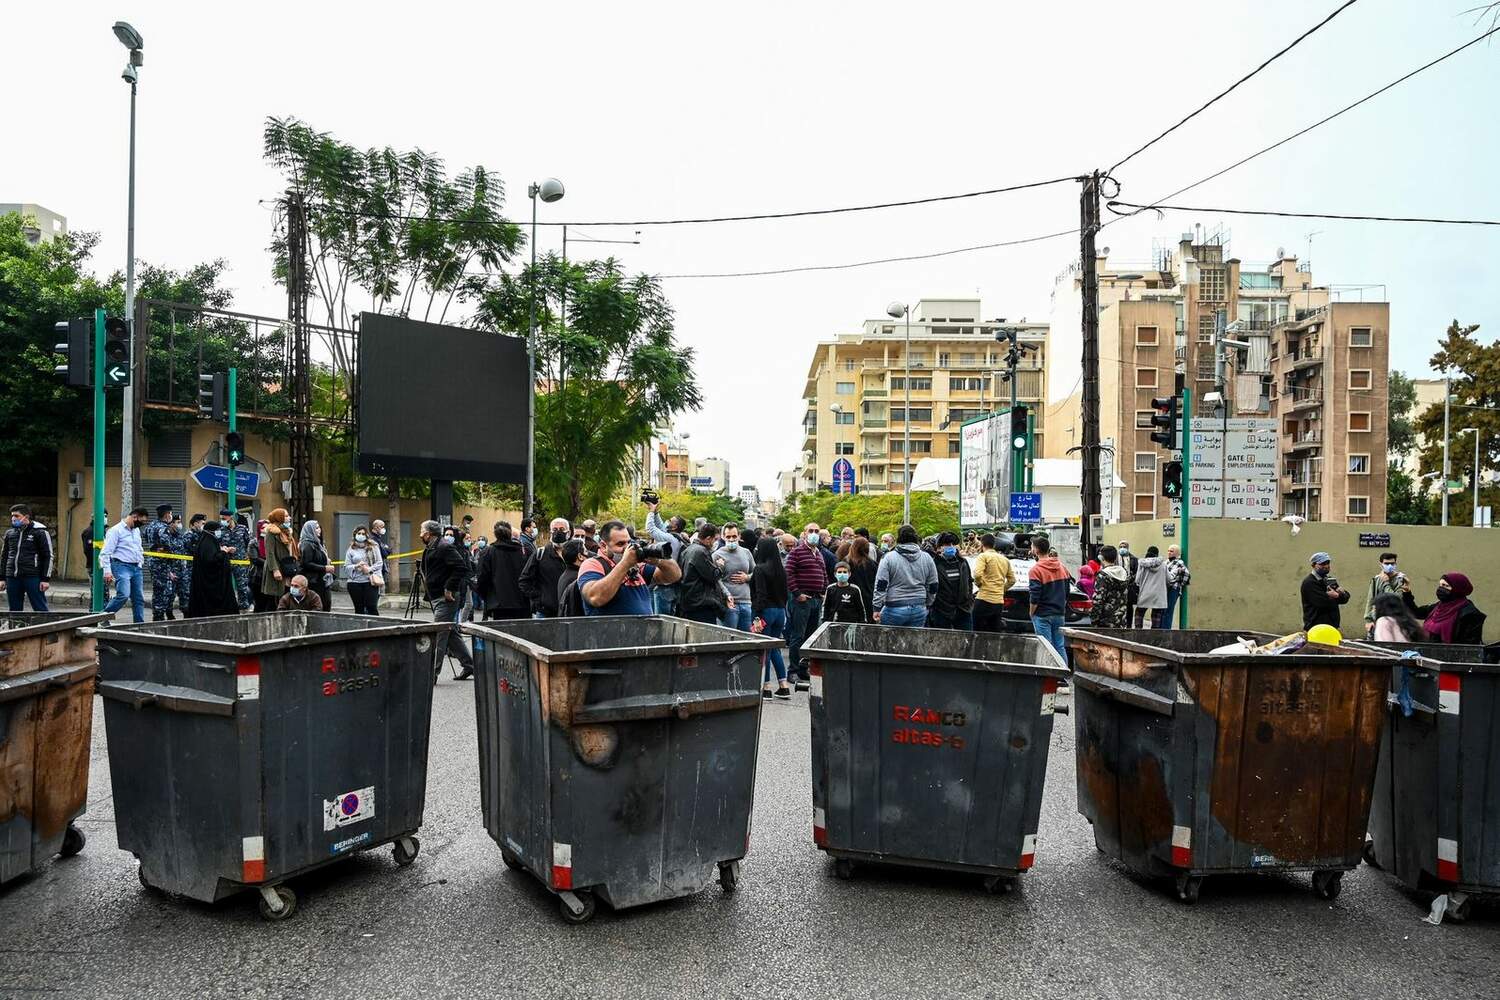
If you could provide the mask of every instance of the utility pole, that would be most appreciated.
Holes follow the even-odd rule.
[[[228,430],[232,441],[237,432],[237,367],[229,367],[227,375],[227,420]],[[228,508],[233,519],[237,514],[237,484],[238,462],[228,461]],[[232,451],[229,457],[233,457]]]
[[[1179,433],[1179,443],[1183,445],[1182,480],[1182,495],[1180,500],[1181,542],[1180,547],[1181,557],[1186,563],[1189,559],[1191,478],[1191,450],[1188,440],[1191,422],[1192,389],[1185,385],[1181,397],[1181,423]],[[1190,588],[1181,589],[1179,604],[1179,628],[1186,630],[1189,626],[1188,600]]]
[[[1080,204],[1082,327],[1082,405],[1083,436],[1082,443],[1081,506],[1082,550],[1085,558],[1093,558],[1100,540],[1090,537],[1091,516],[1100,512],[1101,502],[1099,476],[1100,454],[1099,343],[1096,235],[1099,225],[1099,194],[1101,175],[1097,170],[1083,180]]]
[[[288,317],[291,328],[291,351],[290,380],[292,387],[292,427],[290,455],[292,493],[289,499],[294,522],[299,525],[312,515],[311,465],[312,457],[310,370],[310,346],[306,312],[307,292],[307,240],[305,206],[301,194],[293,190],[287,197]]]
[[[1441,526],[1447,526],[1449,522],[1449,497],[1450,463],[1449,444],[1450,424],[1451,378],[1445,378],[1443,456],[1441,492]]]
[[[125,319],[130,324],[131,364],[135,365],[136,357],[144,353],[136,342],[135,273],[136,104],[137,88],[133,53],[131,66],[127,66],[127,81],[130,85],[130,104],[126,281],[124,311]],[[123,399],[121,469],[121,511],[127,512],[134,507],[134,491],[137,460],[135,445],[137,425],[135,378],[131,377],[123,388]]]
[[[94,429],[93,438],[93,537],[91,541],[94,546],[92,557],[94,569],[91,579],[91,611],[102,611],[105,603],[104,568],[100,557],[107,526],[105,522],[105,452],[106,410],[104,345],[106,312],[102,309],[97,309],[94,316],[93,365]]]

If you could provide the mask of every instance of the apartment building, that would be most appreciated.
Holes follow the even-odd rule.
[[[716,457],[710,457],[702,460],[696,460],[691,463],[691,475],[689,479],[689,488],[695,493],[717,493],[727,495],[731,492],[729,461]]]
[[[35,203],[0,203],[0,216],[14,213],[22,216],[22,228],[28,243],[36,245],[42,242],[48,242],[68,232],[66,217]]]
[[[1384,519],[1388,306],[1385,302],[1330,301],[1346,295],[1368,297],[1368,290],[1315,285],[1310,269],[1280,250],[1269,264],[1249,265],[1230,255],[1227,233],[1183,233],[1175,248],[1157,247],[1149,264],[1099,259],[1101,439],[1113,443],[1115,472],[1127,483],[1119,521],[1171,517],[1171,503],[1160,496],[1160,467],[1166,456],[1150,438],[1151,399],[1193,388],[1194,416],[1229,415],[1279,418],[1284,466],[1279,484],[1281,512],[1328,521],[1368,521]],[[1081,387],[1049,407],[1053,429],[1044,456],[1060,457],[1081,438]],[[1076,268],[1061,274],[1054,297],[1054,337],[1069,308],[1076,315],[1081,303]]]
[[[1037,414],[1038,456],[1048,427],[1044,406],[1048,329],[1046,324],[983,319],[980,299],[923,299],[911,308],[909,349],[906,319],[867,319],[859,332],[841,334],[816,346],[806,377],[802,448],[795,487],[806,492],[833,485],[835,463],[845,459],[854,467],[856,488],[861,491],[903,492],[907,482],[905,442],[909,430],[911,445],[910,468],[924,457],[958,457],[961,424],[992,410],[1011,406],[1011,386],[1001,378],[1009,342],[996,342],[997,334],[1014,327],[1024,350],[1015,388],[1017,401],[1029,404]]]

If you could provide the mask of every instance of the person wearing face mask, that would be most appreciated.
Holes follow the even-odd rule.
[[[102,610],[112,616],[122,608],[128,598],[132,606],[133,622],[140,623],[145,622],[145,605],[142,580],[145,558],[138,528],[147,521],[149,515],[146,509],[137,507],[109,529],[99,556],[99,564],[103,570],[105,586],[117,585],[116,593]]]
[[[318,594],[309,589],[307,578],[300,574],[292,576],[287,592],[277,602],[276,609],[282,611],[299,611],[320,612],[326,610]]]
[[[859,587],[851,582],[851,567],[847,562],[841,561],[835,564],[834,582],[826,589],[822,609],[823,621],[857,624],[865,624],[869,614],[865,597]]]
[[[937,594],[939,579],[934,559],[921,548],[919,535],[913,525],[902,525],[898,531],[898,546],[878,565],[874,598],[875,620],[883,625],[921,628],[926,627],[929,609]]]
[[[733,606],[726,609],[720,621],[723,627],[749,632],[754,618],[751,582],[754,568],[753,553],[741,544],[741,534],[738,524],[730,522],[723,526],[721,534],[723,546],[713,553],[713,559],[729,595],[733,600]]]
[[[1437,602],[1419,607],[1409,589],[1402,592],[1402,602],[1415,617],[1423,619],[1422,626],[1432,642],[1449,644],[1482,645],[1484,624],[1487,617],[1469,598],[1474,588],[1468,577],[1461,573],[1449,572],[1440,577],[1435,588]]]
[[[431,519],[422,522],[419,535],[425,550],[421,558],[422,576],[433,611],[433,622],[447,622],[452,627],[446,634],[446,653],[460,663],[462,670],[457,679],[462,680],[473,678],[474,660],[458,629],[459,601],[469,570],[467,562],[460,551],[449,541],[445,541],[443,526]],[[442,667],[440,659],[434,669],[434,685],[441,672]]]
[[[331,609],[331,605],[328,585],[330,581],[330,560],[321,540],[322,536],[321,524],[315,519],[310,518],[304,522],[299,537],[300,566],[298,571],[308,578],[309,586],[319,597],[325,609]]]
[[[265,548],[265,568],[262,575],[261,598],[260,606],[266,610],[274,609],[279,599],[286,591],[290,577],[297,572],[299,548],[291,533],[289,512],[284,508],[274,508],[267,516],[267,522],[262,535]]]
[[[238,614],[239,604],[234,588],[231,560],[234,549],[227,539],[230,527],[227,511],[220,519],[205,521],[194,548],[192,566],[192,581],[187,617],[194,618]]]
[[[675,515],[664,521],[659,511],[659,503],[648,502],[645,526],[647,532],[654,541],[669,548],[673,559],[680,562],[681,556],[689,541],[685,534],[686,522],[683,517]],[[656,614],[668,616],[675,615],[680,592],[680,584],[668,585],[659,585],[653,588]]]
[[[178,561],[179,575],[175,589],[183,616],[188,618],[193,579],[193,557],[197,550],[207,516],[200,513],[194,513],[189,520],[187,532],[182,536],[182,553],[189,558]]]
[[[682,561],[682,582],[679,600],[679,616],[707,624],[714,624],[735,611],[736,603],[723,582],[723,572],[715,558],[714,547],[720,530],[712,523],[705,523],[698,529],[694,543],[685,550]]]
[[[348,573],[347,589],[356,614],[379,616],[378,608],[380,589],[384,583],[384,565],[379,548],[372,539],[368,527],[359,524],[355,529],[345,557],[345,562]],[[322,599],[316,594],[312,594],[314,598]]]
[[[797,690],[807,690],[810,683],[810,674],[801,656],[801,645],[818,626],[822,597],[827,588],[830,576],[820,550],[821,537],[817,523],[808,523],[800,539],[786,556],[785,569],[789,597],[787,613],[787,639],[789,651],[788,673]]]
[[[535,519],[531,517],[524,517],[520,525],[520,533],[516,540],[520,545],[524,554],[528,559],[537,548],[537,529]]]
[[[48,612],[46,592],[50,587],[50,576],[53,560],[53,545],[45,526],[33,520],[29,506],[23,503],[12,506],[10,512],[10,526],[0,547],[0,588],[7,591],[10,612],[20,612],[23,608],[23,600],[29,599],[33,611]]]
[[[177,561],[161,557],[170,551],[166,537],[169,533],[173,519],[172,504],[160,504],[156,509],[157,517],[142,528],[142,545],[146,556],[145,569],[151,580],[151,621],[169,620],[175,595],[171,563]]]
[[[1301,584],[1300,592],[1303,614],[1303,630],[1310,629],[1316,625],[1326,624],[1338,629],[1340,623],[1340,608],[1350,600],[1349,592],[1341,588],[1331,574],[1331,556],[1326,552],[1317,552],[1310,557],[1311,571]]]
[[[895,543],[894,535],[890,533],[883,533],[880,537],[879,545],[876,555],[877,565],[888,554],[894,549]]]
[[[243,517],[224,509],[220,510],[221,518],[227,526],[220,533],[220,540],[232,547],[232,574],[236,600],[241,611],[249,611],[254,605],[250,586],[252,533]]]
[[[977,587],[973,618],[976,630],[988,632],[1004,632],[1004,603],[1009,591],[1016,583],[1015,573],[1008,559],[997,550],[997,537],[991,533],[984,533],[980,538],[981,551],[971,571]]]
[[[1363,617],[1366,637],[1372,636],[1378,615],[1375,605],[1381,595],[1391,595],[1399,600],[1410,587],[1409,579],[1398,570],[1398,558],[1395,552],[1382,552],[1379,561],[1379,570],[1372,579],[1368,588]]]
[[[866,622],[871,622],[873,613],[872,600],[878,567],[877,560],[873,557],[868,539],[857,534],[849,544],[847,554],[841,554],[841,558],[850,565],[850,582],[859,588],[865,599]]]
[[[565,567],[557,582],[556,589],[557,617],[581,617],[585,615],[581,592],[576,584],[579,570],[588,553],[583,538],[567,539],[560,547],[558,556]]]
[[[382,562],[389,562],[393,551],[391,540],[384,520],[377,519],[372,521],[370,527],[371,539],[379,550]]]
[[[563,549],[570,539],[571,527],[567,519],[559,517],[552,520],[549,526],[550,537],[547,544],[537,546],[527,560],[520,573],[519,588],[528,602],[533,619],[559,617],[559,581],[568,568],[562,557]]]
[[[937,553],[934,560],[938,576],[938,589],[927,622],[927,627],[967,631],[973,631],[974,590],[971,569],[967,559],[959,552],[959,536],[953,532],[944,532],[939,536]]]
[[[682,572],[677,563],[669,558],[641,559],[637,545],[633,544],[626,526],[621,521],[608,521],[598,529],[599,550],[582,562],[575,587],[581,592],[584,613],[589,616],[614,615],[653,615],[655,605],[650,592],[653,585],[676,583],[682,578]]]
[[[481,554],[475,571],[476,589],[482,600],[485,620],[504,620],[530,617],[532,603],[520,580],[528,561],[519,542],[513,538],[510,526],[502,524],[497,530],[495,543],[486,547]]]

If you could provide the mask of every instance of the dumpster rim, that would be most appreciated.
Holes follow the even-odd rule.
[[[668,616],[652,615],[648,616],[610,616],[662,621],[673,620],[734,633],[742,638],[701,642],[679,643],[650,646],[622,646],[580,650],[554,650],[493,627],[487,623],[464,622],[459,627],[463,634],[496,641],[523,652],[536,659],[551,663],[579,662],[602,659],[638,658],[643,656],[690,655],[723,652],[764,652],[781,645],[781,640],[725,629],[721,626]],[[537,619],[508,619],[513,621],[532,622]],[[587,616],[576,620],[588,620],[596,616]]]
[[[58,612],[4,612],[0,614],[6,616],[12,615],[29,616],[39,614],[46,614],[63,616],[53,621],[24,626],[20,628],[0,630],[0,647],[10,641],[30,638],[68,629],[79,629],[81,634],[87,636],[89,632],[83,631],[113,616],[102,612],[80,612],[76,614],[60,611]]]
[[[1492,664],[1444,659],[1419,653],[1415,663],[1420,664],[1420,668],[1446,673],[1457,673],[1500,674],[1500,664]],[[1396,649],[1400,646],[1421,646],[1450,645],[1465,649],[1485,649],[1488,644],[1399,643],[1379,644],[1372,640],[1353,640],[1348,644],[1371,650],[1377,653],[1394,656],[1404,664],[1412,663],[1411,659],[1402,657]]]
[[[987,673],[1008,673],[1064,680],[1072,675],[1052,645],[1034,634],[998,633],[1024,640],[1030,639],[1050,654],[1060,665],[1054,666],[1016,663],[1011,661],[929,656],[854,650],[837,650],[820,648],[817,644],[829,626],[863,624],[871,628],[893,628],[897,626],[882,626],[877,623],[844,623],[824,621],[804,642],[800,649],[817,655],[804,658],[827,659],[856,662],[861,661],[892,665],[932,666],[941,668],[964,669]],[[922,629],[913,631],[950,631]]]
[[[134,623],[127,626],[93,627],[78,630],[80,635],[111,643],[118,640],[126,644],[138,644],[239,655],[253,655],[323,644],[334,641],[350,641],[352,637],[367,638],[391,637],[406,634],[436,633],[452,629],[454,622],[426,622],[401,619],[383,619],[391,623],[368,628],[354,628],[261,640],[245,643],[228,640],[196,638],[146,631],[164,624],[159,622]],[[360,616],[339,612],[276,611],[270,614],[307,616],[332,614],[342,619],[383,620],[378,616]],[[253,615],[233,614],[182,620],[198,622],[247,619]]]
[[[1267,655],[1243,654],[1186,653],[1164,647],[1117,638],[1107,631],[1088,628],[1064,627],[1063,632],[1065,639],[1088,638],[1108,645],[1153,657],[1163,662],[1181,666],[1249,660],[1254,663],[1281,664],[1289,666],[1362,667],[1368,662],[1398,660],[1400,655],[1390,652],[1359,647],[1354,639],[1328,649],[1351,650],[1348,654],[1337,653],[1312,655],[1299,653]],[[1224,632],[1248,636],[1273,634],[1255,630],[1216,629],[1212,630],[1158,630],[1179,632],[1206,631]],[[1155,630],[1128,630],[1133,631],[1159,631]]]

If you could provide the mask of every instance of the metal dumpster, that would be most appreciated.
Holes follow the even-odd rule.
[[[833,857],[836,876],[851,878],[855,863],[868,861],[976,873],[990,891],[1007,891],[1033,863],[1058,682],[1068,674],[1055,649],[1035,635],[898,628],[825,622],[802,647],[810,663],[814,843]]]
[[[1446,915],[1460,922],[1469,915],[1471,897],[1500,894],[1500,764],[1500,647],[1371,642],[1358,644],[1398,654],[1414,650],[1421,659],[1403,660],[1392,668],[1385,724],[1370,820],[1366,859],[1393,874],[1411,889],[1449,895]]]
[[[295,910],[296,896],[285,880],[394,840],[396,863],[409,865],[420,847],[414,835],[423,820],[436,636],[451,626],[335,613],[282,612],[194,619],[94,630],[99,652],[99,692],[103,697],[119,847],[137,856],[144,886],[210,903],[246,890],[258,890],[262,915],[282,920]]]
[[[1314,645],[1286,655],[1209,654],[1241,636],[1270,639],[1266,634],[1218,631],[1119,630],[1106,632],[1064,629],[1072,658],[1079,811],[1092,823],[1097,848],[1141,875],[1175,877],[1178,898],[1193,903],[1206,874],[1312,870],[1314,891],[1327,900],[1338,896],[1342,873],[1359,864],[1369,812],[1390,667],[1390,657],[1367,649]]]
[[[559,898],[561,915],[571,924],[593,917],[598,898],[619,909],[697,893],[717,874],[724,891],[733,892],[749,838],[760,709],[760,654],[779,641],[671,617],[600,617],[465,623],[463,632],[486,641],[477,653],[476,695],[482,808],[486,825],[509,868],[528,870]]]
[[[44,865],[53,855],[73,856],[83,849],[86,838],[73,821],[86,810],[95,667],[94,642],[78,635],[77,629],[103,621],[107,615],[70,612],[0,613],[0,885]]]

